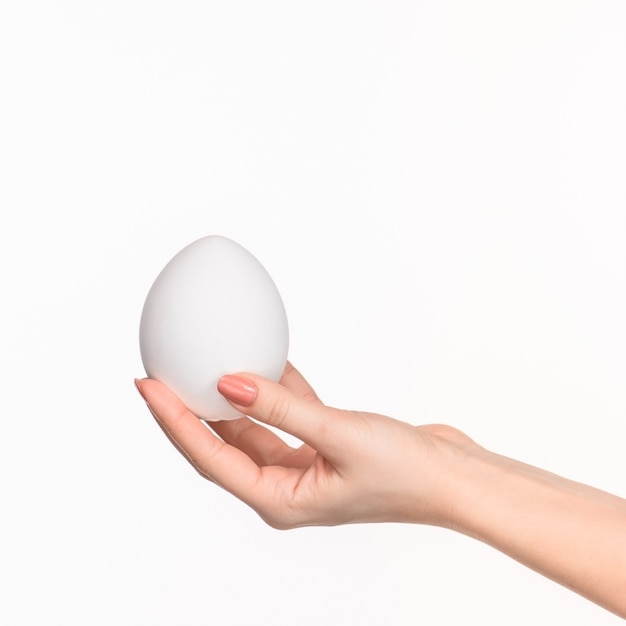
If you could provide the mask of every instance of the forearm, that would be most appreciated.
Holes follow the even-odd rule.
[[[484,542],[621,616],[626,618],[626,500],[507,458],[486,452],[472,455],[465,460],[463,470],[451,480],[451,525],[457,530]]]

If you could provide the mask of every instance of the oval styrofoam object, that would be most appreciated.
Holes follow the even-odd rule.
[[[191,411],[204,420],[233,419],[242,416],[217,391],[217,381],[226,373],[250,372],[278,381],[286,364],[289,340],[287,318],[281,297],[269,274],[253,255],[234,241],[220,236],[208,236],[191,243],[172,258],[157,277],[148,294],[143,309],[140,326],[140,350],[147,375],[164,383],[176,393]]]

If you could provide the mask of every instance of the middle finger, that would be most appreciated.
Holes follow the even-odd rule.
[[[288,467],[305,468],[310,465],[316,453],[310,446],[303,444],[297,448],[289,446],[281,437],[247,417],[243,417],[235,420],[226,420],[209,423],[210,427],[227,443],[236,447],[247,454],[258,466],[278,465]]]

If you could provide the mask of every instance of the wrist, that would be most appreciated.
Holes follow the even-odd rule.
[[[498,459],[503,458],[484,449],[460,431],[445,425],[436,424],[417,427],[417,435],[420,442],[418,451],[414,456],[415,463],[411,475],[416,477],[412,482],[407,500],[412,503],[408,521],[448,528],[469,535],[475,535],[472,529],[475,521],[471,513],[470,505],[481,498],[481,494],[498,475]]]
[[[458,454],[454,462],[450,464],[447,476],[447,486],[446,495],[448,502],[446,525],[453,530],[488,543],[493,543],[491,535],[494,522],[505,503],[506,492],[515,488],[510,483],[516,481],[515,475],[519,473],[521,464],[513,460],[494,453],[478,446],[465,450],[463,454]]]

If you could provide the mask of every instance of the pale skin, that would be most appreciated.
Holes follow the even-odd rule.
[[[455,428],[443,425],[416,426],[381,415],[325,407],[298,371],[288,364],[279,384],[248,373],[224,377],[217,386],[231,404],[250,417],[204,424],[165,385],[150,379],[136,381],[139,390],[166,435],[201,475],[224,488],[253,508],[266,523],[280,530],[304,526],[375,522],[403,522],[446,527],[478,539],[626,619],[626,500],[489,451]],[[291,447],[263,425],[273,426],[305,442],[298,448]]]

